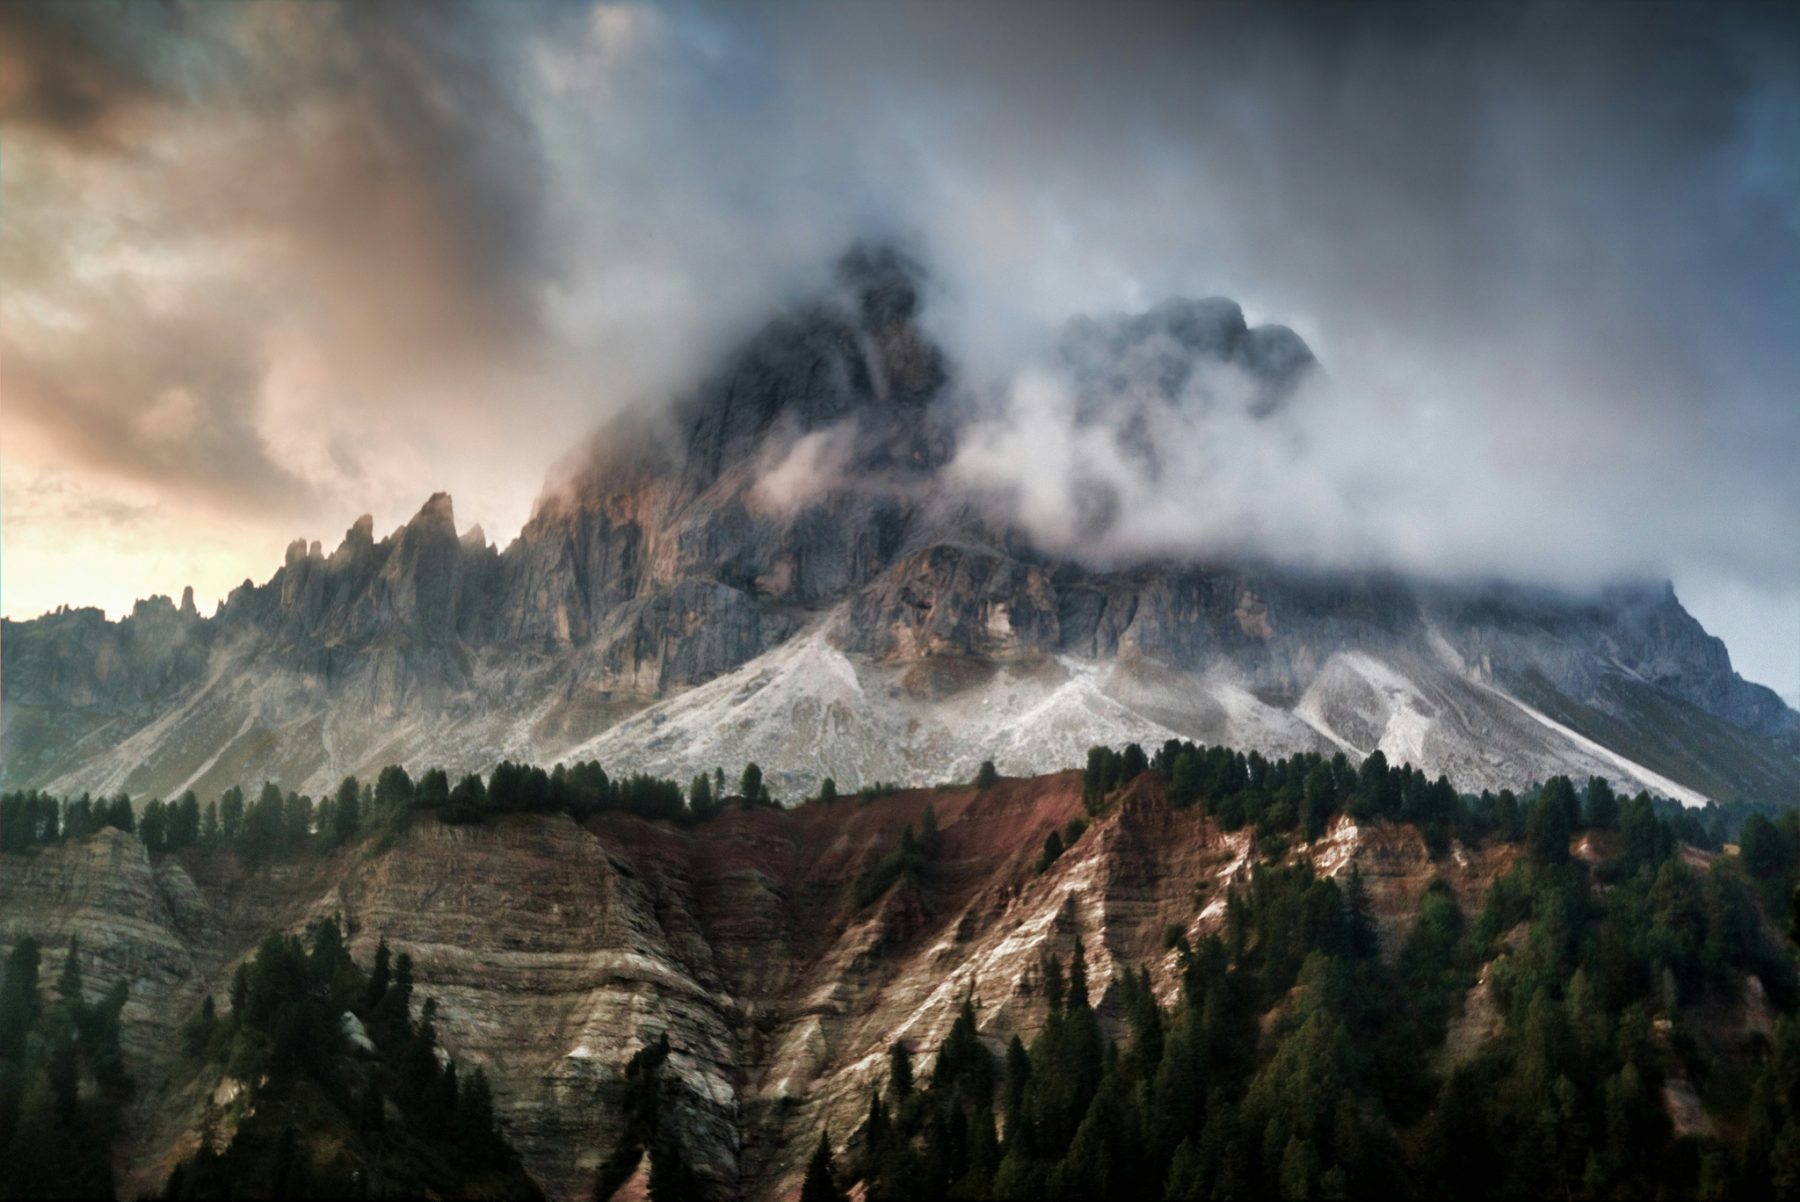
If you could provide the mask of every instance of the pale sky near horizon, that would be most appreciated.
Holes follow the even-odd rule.
[[[1004,392],[1048,332],[1073,315],[1144,308],[1172,295],[1225,295],[1302,333],[1336,381],[1335,422],[1293,467],[1322,485],[1286,490],[1275,458],[1257,531],[1276,553],[1305,554],[1320,505],[1353,509],[1368,531],[1357,552],[1384,566],[1450,576],[1496,574],[1574,587],[1629,575],[1666,576],[1748,676],[1794,698],[1800,677],[1800,123],[1800,34],[1784,9],[1533,5],[1360,7],[1357,12],[1140,6],[1102,18],[1097,8],[659,4],[371,5],[99,5],[0,6],[0,614],[23,619],[67,602],[123,613],[135,598],[194,587],[203,612],[243,579],[266,580],[293,537],[333,546],[360,512],[390,531],[440,488],[502,545],[516,534],[551,464],[620,407],[656,403],[692,384],[732,340],[804,289],[852,238],[899,230],[921,250],[935,281],[927,322],[970,379]],[[1245,537],[1214,505],[1195,504],[1194,550]]]

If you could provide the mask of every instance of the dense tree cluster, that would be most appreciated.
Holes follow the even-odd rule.
[[[1080,816],[1070,820],[1061,831],[1053,831],[1047,835],[1035,868],[1039,874],[1043,873],[1071,847],[1077,842],[1087,829],[1087,821]]]
[[[1622,800],[1602,781],[1554,779],[1522,800],[1507,794],[1472,798],[1373,756],[1360,767],[1311,755],[1278,761],[1171,743],[1143,768],[1133,751],[1095,750],[1084,783],[1093,807],[1151,767],[1224,824],[1256,825],[1271,856],[1226,899],[1224,930],[1191,948],[1181,926],[1169,932],[1182,972],[1179,1000],[1160,1006],[1143,970],[1111,982],[1104,1025],[1090,996],[1084,949],[1077,941],[1067,970],[1051,955],[1037,974],[1050,1019],[1028,1048],[1017,1039],[997,1058],[977,1037],[974,1001],[966,1002],[923,1088],[914,1085],[908,1049],[894,1048],[886,1093],[876,1095],[834,1189],[861,1179],[870,1199],[1157,1197],[1186,1198],[1776,1196],[1800,1195],[1800,1020],[1783,1019],[1759,1076],[1739,1064],[1717,1065],[1696,1034],[1696,1016],[1739,1004],[1750,983],[1784,1013],[1800,1002],[1792,952],[1770,937],[1757,894],[1786,907],[1796,870],[1792,821],[1747,823],[1742,863],[1725,856],[1703,870],[1682,857],[1682,844],[1710,840],[1704,827],[1641,796]],[[1318,879],[1306,863],[1282,863],[1282,835],[1313,836],[1339,811],[1363,821],[1408,820],[1448,837],[1518,842],[1522,852],[1470,922],[1442,881],[1425,889],[1409,934],[1384,957],[1361,876]],[[1501,1032],[1459,1060],[1441,1050],[1483,968]],[[1710,1108],[1744,1121],[1677,1138],[1662,1097],[1665,1082],[1690,1082]],[[1571,855],[1580,835],[1595,851]]]
[[[595,761],[544,768],[503,761],[486,777],[470,773],[453,783],[442,769],[429,769],[415,781],[402,766],[385,766],[371,785],[347,776],[332,794],[318,800],[265,782],[253,801],[236,785],[203,807],[191,789],[170,803],[150,797],[138,809],[123,792],[98,801],[85,794],[67,799],[31,790],[0,795],[0,852],[24,853],[36,846],[87,836],[107,826],[139,835],[153,855],[191,848],[230,849],[250,864],[327,851],[371,834],[384,841],[393,837],[420,811],[451,824],[467,824],[505,813],[565,813],[580,821],[605,811],[623,811],[651,820],[687,825],[712,819],[729,803],[722,771],[696,776],[685,792],[678,782],[638,773],[614,779]],[[740,779],[737,803],[744,808],[777,806],[758,765],[749,764]],[[828,777],[821,797],[835,799],[837,786]]]
[[[0,984],[0,1154],[0,1198],[109,1198],[114,1190],[110,1151],[121,1108],[131,1089],[119,1046],[120,1014],[127,997],[126,985],[120,981],[95,1002],[85,998],[78,942],[70,942],[53,996],[45,997],[39,985],[43,950],[36,939],[21,939],[7,956]]]
[[[412,1015],[412,964],[405,952],[392,961],[384,941],[367,976],[351,960],[339,924],[327,919],[304,941],[296,935],[270,934],[233,976],[229,1009],[221,1016],[210,996],[183,1031],[185,1050],[199,1072],[211,1066],[249,1085],[245,1116],[228,1145],[219,1147],[212,1113],[206,1115],[200,1150],[173,1171],[163,1193],[168,1198],[412,1196],[537,1197],[514,1152],[495,1126],[491,1089],[481,1069],[460,1080],[455,1063],[445,1061],[436,1042],[435,1003],[426,998],[415,1021]],[[366,1046],[352,1037],[361,1028]]]
[[[129,833],[136,829],[135,814],[129,798],[123,793],[104,799],[94,799],[85,793],[73,799],[63,799],[35,790],[0,794],[0,852],[22,853],[35,846],[54,843],[70,837],[84,837],[109,826]]]
[[[854,896],[858,908],[865,907],[884,895],[900,880],[920,881],[928,874],[941,853],[941,836],[934,807],[928,803],[921,819],[920,832],[916,835],[910,822],[904,827],[897,845],[871,865],[857,881]]]
[[[1357,821],[1394,820],[1416,825],[1435,854],[1443,851],[1453,837],[1472,843],[1489,836],[1513,842],[1527,836],[1526,817],[1537,798],[1547,793],[1564,806],[1570,833],[1583,828],[1615,829],[1627,807],[1603,778],[1592,778],[1580,792],[1566,777],[1557,777],[1522,797],[1509,790],[1461,795],[1446,777],[1430,778],[1409,764],[1392,765],[1379,749],[1354,765],[1342,751],[1329,758],[1310,752],[1272,760],[1256,753],[1169,739],[1149,759],[1135,743],[1119,751],[1102,745],[1090,749],[1083,780],[1083,799],[1091,813],[1101,807],[1114,792],[1148,769],[1158,772],[1170,802],[1182,808],[1199,804],[1228,832],[1251,826],[1263,835],[1292,834],[1307,842],[1322,836],[1334,816],[1345,813]],[[1632,801],[1669,824],[1674,838],[1700,848],[1715,849],[1758,813],[1746,806],[1687,808],[1640,792]]]

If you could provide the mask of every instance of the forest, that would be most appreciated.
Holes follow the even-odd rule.
[[[1694,809],[1559,776],[1527,791],[1470,794],[1384,757],[1265,756],[1172,740],[1158,749],[1093,747],[1081,776],[1086,815],[1047,835],[1034,866],[1045,873],[1148,772],[1173,807],[1197,807],[1224,831],[1254,831],[1257,871],[1226,897],[1223,927],[1192,943],[1180,925],[1167,932],[1179,988],[1159,1000],[1146,966],[1095,985],[1080,938],[1045,955],[1036,973],[1048,1020],[1031,1039],[989,1044],[972,996],[938,1048],[895,1046],[855,1130],[817,1132],[804,1199],[1066,1198],[1800,1197],[1800,991],[1792,941],[1800,815],[1735,806]],[[184,1029],[184,1071],[261,1082],[254,1118],[223,1138],[209,1112],[200,1148],[168,1178],[166,1197],[440,1194],[531,1197],[534,1189],[496,1125],[486,1078],[439,1062],[432,1004],[412,999],[412,962],[381,949],[367,974],[349,959],[344,934],[332,920],[300,936],[271,934],[237,973],[223,1009],[210,998]],[[12,855],[109,826],[135,833],[153,854],[230,852],[252,864],[391,839],[417,818],[467,825],[510,813],[627,814],[680,826],[710,821],[726,808],[774,805],[754,764],[728,789],[722,772],[679,783],[582,764],[545,769],[503,762],[487,778],[389,768],[316,801],[266,784],[251,801],[237,788],[208,803],[12,794],[0,799],[0,843]],[[110,1193],[107,1149],[130,1088],[117,1047],[124,986],[84,1003],[76,955],[54,993],[41,997],[35,942],[13,948],[0,994],[0,1145],[9,1149],[9,1196]],[[1287,851],[1318,837],[1338,818],[1413,825],[1436,856],[1460,847],[1507,846],[1511,865],[1468,914],[1441,880],[1426,888],[1404,937],[1383,950],[1358,871],[1323,878]],[[654,1199],[707,1196],[668,1120],[667,1039],[640,1050],[624,1070],[622,1139],[604,1155],[593,1192],[604,1199],[644,1167]],[[851,885],[855,905],[868,907],[903,879],[930,894],[942,841],[931,805]],[[1718,1047],[1711,1029],[1752,990],[1781,1018],[1753,1052]],[[1480,983],[1498,1014],[1497,1035],[1453,1056],[1445,1041]],[[1709,1118],[1677,1131],[1667,1098],[1688,1088]],[[840,803],[829,779],[805,805]],[[972,787],[994,788],[1000,776],[985,762]]]
[[[304,941],[299,935],[271,933],[236,971],[223,1015],[210,995],[184,1029],[182,1071],[205,1083],[216,1078],[248,1083],[251,1094],[229,1139],[221,1136],[220,1116],[210,1096],[203,1110],[199,1148],[174,1168],[161,1194],[165,1199],[407,1197],[539,1198],[539,1191],[496,1126],[491,1088],[481,1069],[462,1076],[437,1045],[434,999],[415,1004],[411,956],[392,957],[384,940],[367,975],[353,963],[337,920],[326,919]]]
[[[1136,748],[1094,748],[1083,779],[1089,810],[1103,813],[1113,793],[1144,770],[1163,773],[1174,805],[1203,805],[1227,829],[1255,825],[1267,861],[1227,902],[1224,929],[1192,947],[1179,927],[1167,936],[1180,961],[1179,997],[1160,1004],[1143,969],[1114,982],[1103,1022],[1078,940],[1067,964],[1048,954],[1040,968],[1050,1019],[1029,1045],[1016,1038],[999,1054],[979,1036],[973,998],[921,1073],[904,1043],[892,1046],[887,1077],[840,1159],[823,1133],[806,1178],[807,1202],[843,1197],[858,1182],[868,1199],[1169,1197],[1175,1199],[1800,1197],[1800,992],[1791,944],[1764,916],[1786,923],[1795,886],[1795,817],[1668,810],[1645,796],[1620,799],[1606,781],[1554,779],[1522,799],[1508,793],[1469,797],[1373,754],[1358,767],[1308,756],[1272,762],[1223,749],[1170,743],[1152,759]],[[1315,837],[1340,809],[1360,821],[1411,821],[1431,841],[1494,839],[1519,845],[1521,855],[1468,916],[1440,881],[1424,891],[1415,923],[1395,955],[1383,957],[1359,874],[1319,879],[1306,863],[1280,864],[1285,840]],[[1782,1017],[1756,1060],[1715,1056],[1700,1016],[1749,990],[1760,990]],[[1499,1035],[1459,1061],[1441,1055],[1448,1027],[1484,976],[1503,1021]],[[1718,1122],[1708,1133],[1674,1131],[1662,1089],[1676,1079],[1693,1082]],[[1697,869],[1682,848],[1717,846],[1727,820],[1736,826],[1742,853]],[[1578,836],[1605,850],[1595,863],[1570,854]]]

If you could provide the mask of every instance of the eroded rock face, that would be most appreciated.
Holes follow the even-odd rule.
[[[575,754],[623,718],[714,681],[821,629],[861,663],[1002,665],[1049,657],[1168,670],[1200,681],[1179,706],[1129,711],[1137,726],[1207,738],[1215,709],[1242,713],[1246,695],[1286,713],[1230,731],[1242,745],[1384,751],[1478,786],[1522,786],[1544,771],[1609,772],[1631,791],[1665,778],[1701,797],[1786,797],[1800,787],[1796,716],[1771,691],[1747,683],[1663,584],[1576,598],[1525,589],[1436,587],[1371,575],[1317,576],[1245,564],[1146,563],[1105,568],[1047,556],[944,480],[962,425],[976,408],[918,322],[927,282],[902,251],[870,245],[847,254],[828,288],[768,323],[665,412],[623,416],[555,473],[519,538],[500,550],[474,528],[458,537],[450,497],[435,494],[408,523],[380,540],[364,516],[333,551],[297,540],[268,582],[238,587],[212,618],[155,597],[115,624],[86,609],[3,626],[0,784],[171,796],[190,786],[205,797],[265,775],[316,794],[391,762],[482,771],[502,758],[551,762]],[[1249,327],[1232,301],[1173,300],[1143,314],[1072,322],[1052,354],[1076,393],[1075,417],[1117,432],[1119,453],[1151,475],[1160,469],[1154,412],[1238,406],[1255,419],[1289,404],[1317,364],[1291,330]],[[1474,713],[1481,689],[1498,689],[1627,761],[1625,769],[1541,725]],[[1405,688],[1338,681],[1347,656],[1365,656]],[[811,784],[816,765],[791,757],[763,764],[784,788]],[[1368,694],[1355,713],[1315,718],[1307,697]],[[828,753],[841,784],[860,784],[853,749]],[[1379,693],[1425,698],[1393,724]],[[1470,749],[1483,730],[1516,739],[1487,757]],[[693,745],[673,766],[683,776],[712,768]],[[900,780],[933,780],[930,762],[898,764]],[[1439,740],[1417,738],[1419,723],[1456,726]],[[1110,501],[1096,494],[1092,517],[1103,535]]]
[[[1251,872],[1256,856],[1247,831],[1225,836],[1194,811],[1174,811],[1147,775],[1041,876],[1032,867],[1044,836],[1081,812],[1079,773],[994,786],[917,792],[785,812],[732,810],[700,828],[676,829],[612,813],[583,828],[564,817],[518,815],[475,827],[446,827],[424,817],[388,850],[372,857],[364,845],[295,864],[246,870],[227,855],[184,853],[151,861],[135,838],[114,831],[0,862],[0,954],[26,933],[45,941],[45,979],[54,980],[70,936],[79,935],[88,988],[130,983],[123,1044],[139,1087],[121,1153],[125,1195],[152,1189],[194,1142],[203,1084],[169,1082],[178,1029],[208,991],[223,1002],[232,970],[269,929],[302,930],[335,914],[349,927],[353,954],[367,966],[380,937],[415,959],[418,998],[436,997],[442,1041],[465,1067],[483,1065],[493,1082],[501,1124],[552,1197],[586,1199],[596,1167],[617,1140],[623,1067],[639,1048],[668,1034],[681,1140],[690,1159],[719,1197],[776,1198],[794,1190],[821,1128],[844,1141],[863,1119],[895,1039],[914,1049],[922,1076],[965,996],[974,1000],[983,1036],[998,1054],[1015,1033],[1029,1040],[1044,1021],[1039,965],[1046,950],[1068,959],[1080,937],[1103,1022],[1123,1029],[1114,982],[1122,969],[1148,966],[1160,994],[1174,995],[1177,964],[1161,939],[1171,923],[1198,937],[1222,925],[1224,889]],[[1470,907],[1507,857],[1457,848],[1435,862],[1410,828],[1341,825],[1316,846],[1290,852],[1335,875],[1359,866],[1390,942],[1402,937],[1426,883],[1442,874]],[[931,804],[939,817],[943,847],[935,870],[858,909],[854,883]]]

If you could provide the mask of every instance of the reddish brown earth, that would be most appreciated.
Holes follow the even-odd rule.
[[[616,1140],[621,1069],[638,1047],[669,1033],[682,1139],[698,1171],[734,1197],[790,1197],[820,1129],[843,1141],[861,1121],[893,1040],[905,1040],[925,1066],[966,996],[996,1052],[1016,1033],[1029,1040],[1043,1020],[1038,964],[1047,949],[1068,957],[1080,937],[1103,1021],[1118,1022],[1115,975],[1145,964],[1164,997],[1175,993],[1175,959],[1162,945],[1170,923],[1195,936],[1222,924],[1225,893],[1259,858],[1247,831],[1225,835],[1197,811],[1170,808],[1153,773],[1122,792],[1046,873],[1034,871],[1045,836],[1083,813],[1076,771],[993,786],[904,791],[865,803],[853,798],[786,811],[736,809],[686,830],[610,813],[581,826],[562,816],[514,816],[453,828],[422,817],[387,850],[355,847],[296,864],[248,870],[227,854],[189,853],[149,860],[136,839],[113,832],[0,862],[0,946],[31,932],[46,941],[45,978],[54,980],[69,935],[79,933],[90,988],[127,978],[126,1045],[140,1088],[120,1159],[125,1195],[149,1189],[193,1143],[199,1100],[216,1080],[170,1081],[176,1030],[208,991],[223,1000],[231,970],[269,928],[298,929],[336,913],[348,924],[356,957],[366,965],[380,936],[416,960],[419,997],[436,996],[443,1042],[465,1066],[484,1065],[494,1082],[502,1124],[554,1198],[586,1198],[595,1168]],[[1320,842],[1286,852],[1325,873],[1362,872],[1390,947],[1410,924],[1420,891],[1442,874],[1471,912],[1510,850],[1453,848],[1435,861],[1410,827],[1340,823]],[[942,851],[933,870],[859,910],[855,883],[930,806],[936,808]]]

